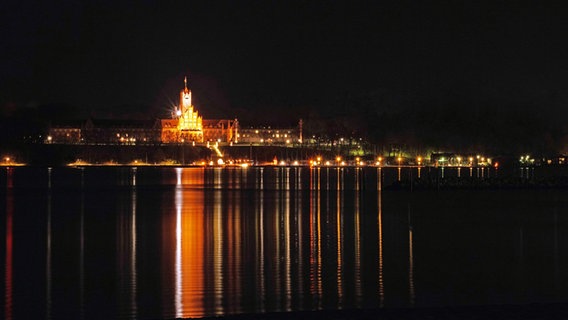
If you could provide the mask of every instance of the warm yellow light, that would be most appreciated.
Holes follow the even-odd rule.
[[[336,157],[336,161],[339,162],[341,161],[341,157],[337,156],[339,157]]]

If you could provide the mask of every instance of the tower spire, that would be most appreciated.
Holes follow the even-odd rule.
[[[187,91],[187,76],[185,76],[184,79],[184,87]]]

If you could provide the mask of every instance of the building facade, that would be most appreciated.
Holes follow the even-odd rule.
[[[248,128],[240,128],[237,134],[239,143],[243,143],[257,145],[295,145],[301,143],[301,130],[298,128],[283,128],[261,127],[252,127]]]

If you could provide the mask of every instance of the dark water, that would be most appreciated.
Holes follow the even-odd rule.
[[[171,318],[302,310],[480,305],[568,301],[568,192],[564,190],[452,191],[385,191],[376,168],[268,168],[228,169],[126,167],[84,168],[1,168],[0,181],[3,291],[2,316],[7,319],[54,318],[92,319],[111,318]],[[381,169],[385,179],[396,179],[398,169]]]

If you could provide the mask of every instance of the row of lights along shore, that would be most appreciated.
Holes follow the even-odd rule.
[[[338,155],[335,159],[324,159],[323,156],[318,156],[309,160],[305,161],[296,160],[290,161],[279,160],[275,158],[272,162],[266,163],[254,164],[251,160],[245,159],[229,160],[224,160],[222,154],[217,150],[219,157],[216,161],[201,161],[191,164],[199,166],[238,166],[245,167],[258,165],[289,166],[305,166],[316,167],[333,166],[337,167],[344,166],[354,166],[361,167],[365,166],[386,167],[460,167],[490,167],[499,168],[499,162],[494,161],[490,158],[479,155],[475,156],[464,157],[458,156],[450,158],[441,157],[436,159],[426,159],[420,156],[413,159],[405,157],[384,157],[380,156],[374,160],[364,160],[359,157],[352,159],[345,159]],[[15,166],[26,165],[16,161],[11,156],[4,156],[0,162],[0,166]],[[523,165],[535,165],[535,159],[528,156],[522,156],[519,162]],[[151,165],[153,164],[140,160],[134,160],[126,165]],[[68,165],[76,166],[93,165],[79,159],[77,161]],[[166,162],[154,163],[154,165],[179,165],[179,163],[170,160]],[[109,162],[97,165],[121,165],[110,160]]]
[[[466,158],[458,157],[450,159],[442,157],[432,161],[427,161],[423,158],[419,156],[413,161],[402,157],[390,158],[391,162],[387,162],[387,159],[382,157],[377,157],[375,162],[365,161],[358,157],[353,160],[345,160],[339,156],[334,159],[336,160],[325,160],[320,156],[308,161],[310,166],[399,166],[437,166],[449,167],[492,166],[496,168],[499,166],[499,162],[493,162],[491,158],[478,155],[475,157],[471,156]],[[283,160],[279,165],[288,165]],[[293,164],[298,165],[297,161]],[[274,164],[278,164],[276,161]]]

